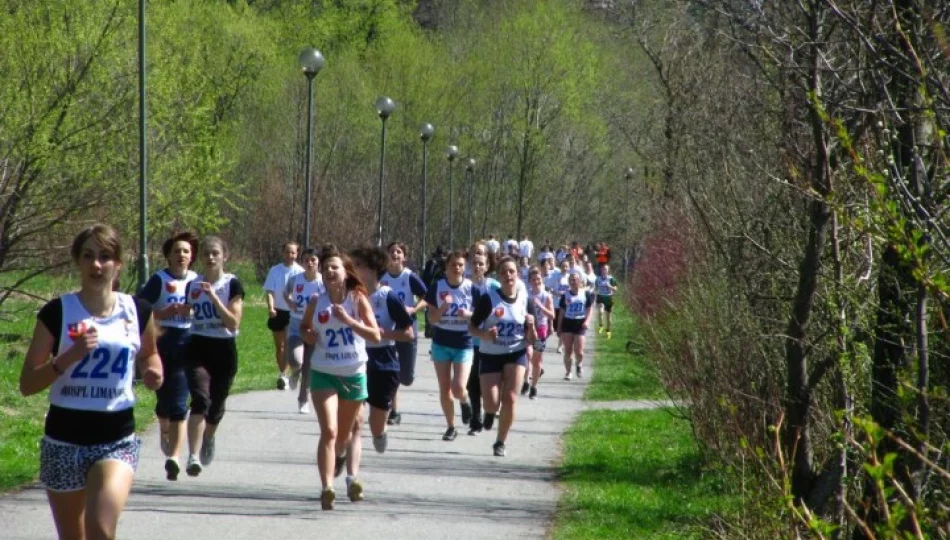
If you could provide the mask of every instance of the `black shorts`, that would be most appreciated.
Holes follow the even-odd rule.
[[[582,336],[586,335],[586,330],[581,327],[585,319],[577,319],[563,318],[561,326],[561,333],[575,334],[576,335]]]
[[[612,312],[613,302],[612,296],[599,295],[595,298],[597,299],[597,303],[603,305],[604,310],[607,314]]]
[[[506,364],[514,364],[527,367],[528,359],[526,350],[522,350],[516,352],[499,355],[480,353],[480,375],[502,373]]]
[[[282,310],[278,309],[275,316],[267,319],[267,328],[273,332],[279,332],[284,330],[289,326],[290,318],[290,312],[286,310]]]
[[[367,389],[368,395],[367,402],[373,407],[387,411],[392,409],[393,398],[400,384],[399,377],[399,371],[389,371],[367,370]]]

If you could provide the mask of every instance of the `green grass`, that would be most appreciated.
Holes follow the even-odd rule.
[[[698,538],[702,536],[701,524],[713,510],[724,510],[730,501],[722,496],[722,476],[705,471],[687,423],[664,410],[647,411],[588,411],[581,414],[566,435],[562,480],[567,489],[560,502],[554,537],[560,539],[655,538]]]
[[[587,388],[584,399],[599,401],[643,399],[661,399],[667,396],[656,374],[643,354],[642,343],[638,328],[622,300],[614,303],[612,326],[612,338],[608,340],[605,333],[598,335],[595,347],[595,367],[592,382]]]
[[[17,298],[4,304],[4,319],[0,319],[0,491],[14,489],[34,481],[37,477],[39,442],[43,432],[44,415],[48,405],[47,391],[24,399],[19,392],[19,375],[35,322],[35,314],[42,302]],[[252,265],[232,262],[228,270],[238,275],[245,287],[246,296],[240,334],[238,338],[239,370],[231,393],[272,388],[276,379],[276,368],[272,338],[266,324],[267,313],[261,286],[257,282]],[[48,299],[77,287],[75,275],[41,276],[28,284],[31,293]],[[142,386],[137,386],[136,422],[140,431],[150,426],[154,418],[155,394]]]

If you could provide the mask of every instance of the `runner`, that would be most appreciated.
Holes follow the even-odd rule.
[[[291,308],[288,339],[286,364],[290,366],[292,371],[289,380],[289,389],[297,391],[298,413],[307,415],[310,411],[309,398],[310,364],[308,360],[313,349],[303,341],[300,328],[306,305],[316,297],[326,292],[319,270],[319,260],[314,248],[308,248],[302,253],[303,272],[294,276],[289,280],[285,293],[285,299]]]
[[[346,460],[346,451],[352,437],[353,427],[368,396],[366,370],[367,360],[366,342],[380,343],[380,333],[364,286],[358,278],[348,257],[332,245],[325,245],[320,254],[320,269],[327,292],[307,305],[301,326],[305,340],[314,342],[314,349],[310,357],[311,367],[310,389],[320,429],[317,451],[317,464],[322,486],[321,508],[328,511],[334,508],[335,494],[332,478],[341,474]],[[360,500],[362,493],[361,485],[358,493],[348,489],[351,500]]]
[[[188,421],[189,457],[185,472],[190,476],[198,476],[205,466],[211,465],[215,455],[215,435],[225,412],[225,404],[238,369],[238,357],[235,339],[238,334],[243,311],[244,288],[237,277],[225,272],[224,266],[229,256],[227,245],[221,238],[210,236],[204,238],[199,246],[199,252],[203,265],[203,274],[197,276],[186,288],[186,298],[192,312],[191,336],[187,348],[187,366],[186,370],[191,397],[191,408]]]
[[[490,253],[494,254],[498,254],[500,248],[500,244],[496,238],[494,234],[488,236],[488,240],[485,242],[486,246]]]
[[[547,289],[551,292],[554,306],[555,306],[555,315],[554,322],[559,321],[560,307],[560,299],[569,289],[569,277],[571,266],[571,262],[569,257],[565,257],[559,264],[559,269],[556,269],[550,273],[547,279],[546,284]],[[555,326],[558,342],[556,352],[562,354],[562,337],[557,325]]]
[[[530,399],[536,399],[537,393],[537,388],[540,378],[544,373],[542,362],[543,353],[546,347],[546,340],[555,319],[555,314],[552,294],[545,290],[542,271],[537,267],[533,267],[529,273],[529,300],[534,304],[535,326],[537,337],[530,360],[531,366],[531,377],[529,387],[527,391]],[[523,384],[521,392],[523,396],[526,392]]]
[[[165,458],[166,479],[172,481],[177,480],[180,469],[178,460],[185,437],[185,421],[187,414],[188,383],[185,367],[187,338],[191,324],[185,293],[188,283],[197,276],[189,269],[197,250],[197,239],[191,232],[181,232],[167,239],[162,246],[162,252],[168,264],[166,268],[154,273],[137,296],[153,305],[153,317],[162,330],[157,345],[163,368],[164,382],[157,392],[155,412],[159,422],[161,450]]]
[[[518,274],[519,278],[523,283],[527,284],[528,280],[528,275],[531,268],[530,261],[529,257],[523,256],[519,258]]]
[[[416,361],[418,344],[416,338],[418,331],[416,313],[425,307],[425,299],[427,287],[416,273],[404,266],[408,253],[405,243],[399,242],[391,242],[387,248],[388,252],[388,272],[380,277],[381,284],[390,288],[403,304],[412,321],[413,339],[396,341],[395,346],[398,355],[399,377],[400,385],[409,387],[413,384],[416,373]],[[391,409],[388,420],[389,425],[400,424],[402,415],[398,411],[398,387],[394,392]]]
[[[572,272],[569,277],[569,290],[560,297],[560,310],[558,314],[558,329],[564,344],[563,357],[566,373],[563,380],[571,380],[572,352],[576,360],[576,373],[578,378],[582,378],[583,349],[590,316],[592,311],[593,295],[582,288],[582,277],[580,273]]]
[[[286,375],[287,365],[285,354],[285,350],[287,342],[287,330],[290,320],[290,307],[287,303],[285,292],[287,284],[293,276],[303,271],[302,267],[296,263],[299,246],[296,242],[287,242],[282,247],[283,263],[274,266],[269,270],[264,285],[269,316],[267,323],[268,329],[272,332],[275,349],[275,356],[278,369],[277,390],[284,390],[288,387],[289,381]]]
[[[448,426],[443,436],[443,441],[454,441],[457,435],[453,396],[461,402],[462,422],[468,425],[473,415],[472,407],[467,400],[466,384],[472,367],[473,346],[468,327],[472,306],[472,282],[462,276],[467,258],[462,251],[453,251],[447,258],[444,278],[428,290],[426,301],[429,306],[430,318],[433,324],[433,331],[431,355],[437,375],[440,393],[440,403]]]
[[[604,322],[606,322],[606,336],[608,340],[612,338],[611,329],[612,310],[613,304],[612,297],[617,289],[617,282],[611,274],[609,265],[605,264],[601,266],[600,278],[598,277],[596,283],[597,295],[596,300],[599,312],[599,324],[598,333],[604,333]]]
[[[79,292],[65,294],[49,302],[40,309],[29,348],[25,356],[19,382],[21,395],[30,396],[49,388],[49,407],[45,422],[44,436],[40,443],[40,480],[44,485],[59,538],[115,538],[118,519],[128,498],[138,461],[141,441],[135,434],[133,379],[138,365],[146,388],[157,390],[163,383],[162,368],[156,345],[157,330],[148,303],[112,290],[112,284],[122,267],[122,247],[117,232],[107,225],[98,224],[82,230],[72,241],[70,254],[80,274]]]
[[[468,391],[469,399],[472,409],[472,415],[469,424],[469,435],[475,435],[483,431],[482,396],[480,380],[480,344],[479,339],[473,336],[473,362],[466,387]],[[473,301],[480,294],[486,293],[489,288],[496,288],[500,286],[497,280],[486,276],[494,271],[492,255],[481,253],[472,256],[473,275],[472,279],[473,289]]]
[[[517,258],[519,251],[520,247],[519,242],[515,240],[514,235],[509,234],[507,239],[504,244],[503,256],[511,256]]]
[[[469,323],[469,332],[481,339],[481,383],[484,390],[485,410],[484,428],[490,430],[496,413],[502,408],[497,439],[493,446],[494,456],[502,457],[506,455],[505,443],[515,417],[518,391],[522,384],[528,360],[526,350],[528,343],[537,339],[534,329],[533,304],[529,303],[525,291],[518,288],[517,266],[514,258],[504,256],[498,266],[499,288],[490,287],[485,294],[478,295],[476,307]]]

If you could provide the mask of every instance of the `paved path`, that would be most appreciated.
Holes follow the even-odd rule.
[[[585,409],[608,410],[616,411],[631,410],[650,410],[662,408],[670,408],[682,406],[683,402],[668,400],[629,400],[607,401],[590,401],[584,402]]]
[[[563,382],[561,362],[551,346],[544,359],[547,369],[537,400],[519,399],[518,417],[507,442],[508,456],[500,459],[492,455],[493,432],[469,437],[464,430],[454,442],[443,442],[444,421],[439,407],[434,372],[427,354],[428,344],[420,343],[417,382],[401,391],[403,423],[390,431],[389,449],[385,455],[376,454],[365,429],[362,477],[367,500],[354,505],[346,499],[343,478],[337,479],[338,504],[332,513],[319,510],[319,481],[314,460],[318,426],[314,415],[298,415],[294,393],[273,391],[254,392],[229,398],[227,414],[218,433],[217,460],[196,479],[182,474],[178,482],[165,481],[156,426],[143,435],[144,445],[131,498],[119,522],[119,537],[141,539],[251,539],[311,537],[356,539],[371,538],[543,538],[552,521],[559,493],[555,478],[560,455],[560,436],[583,406],[583,389],[593,372],[589,364],[583,381]],[[7,539],[47,539],[56,536],[43,489],[32,487],[0,499],[0,537]]]

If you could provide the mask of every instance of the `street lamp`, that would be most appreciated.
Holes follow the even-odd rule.
[[[430,139],[434,136],[435,130],[434,126],[429,123],[424,123],[420,129],[420,138],[423,144],[422,167],[422,204],[421,237],[421,245],[420,270],[424,265],[427,254],[426,249],[427,217],[427,145]]]
[[[383,232],[383,187],[385,156],[386,126],[386,121],[395,109],[397,104],[390,98],[385,96],[380,96],[375,103],[375,107],[382,124],[379,174],[378,191],[377,224],[377,246],[382,246]]]
[[[446,156],[449,162],[449,173],[448,177],[449,191],[449,239],[448,248],[451,252],[454,248],[454,201],[452,175],[453,171],[453,163],[458,154],[458,147],[454,145],[449,145],[446,150]]]
[[[475,158],[469,157],[465,163],[465,168],[468,173],[468,245],[471,246],[473,241],[472,223],[473,217],[474,173],[476,162]]]
[[[305,249],[311,247],[309,238],[311,227],[311,171],[313,124],[313,80],[325,63],[325,59],[320,51],[309,46],[299,54],[298,61],[302,71],[308,81],[308,97],[307,120],[308,124],[307,139],[307,148],[305,162],[305,185],[304,218],[303,245]]]

